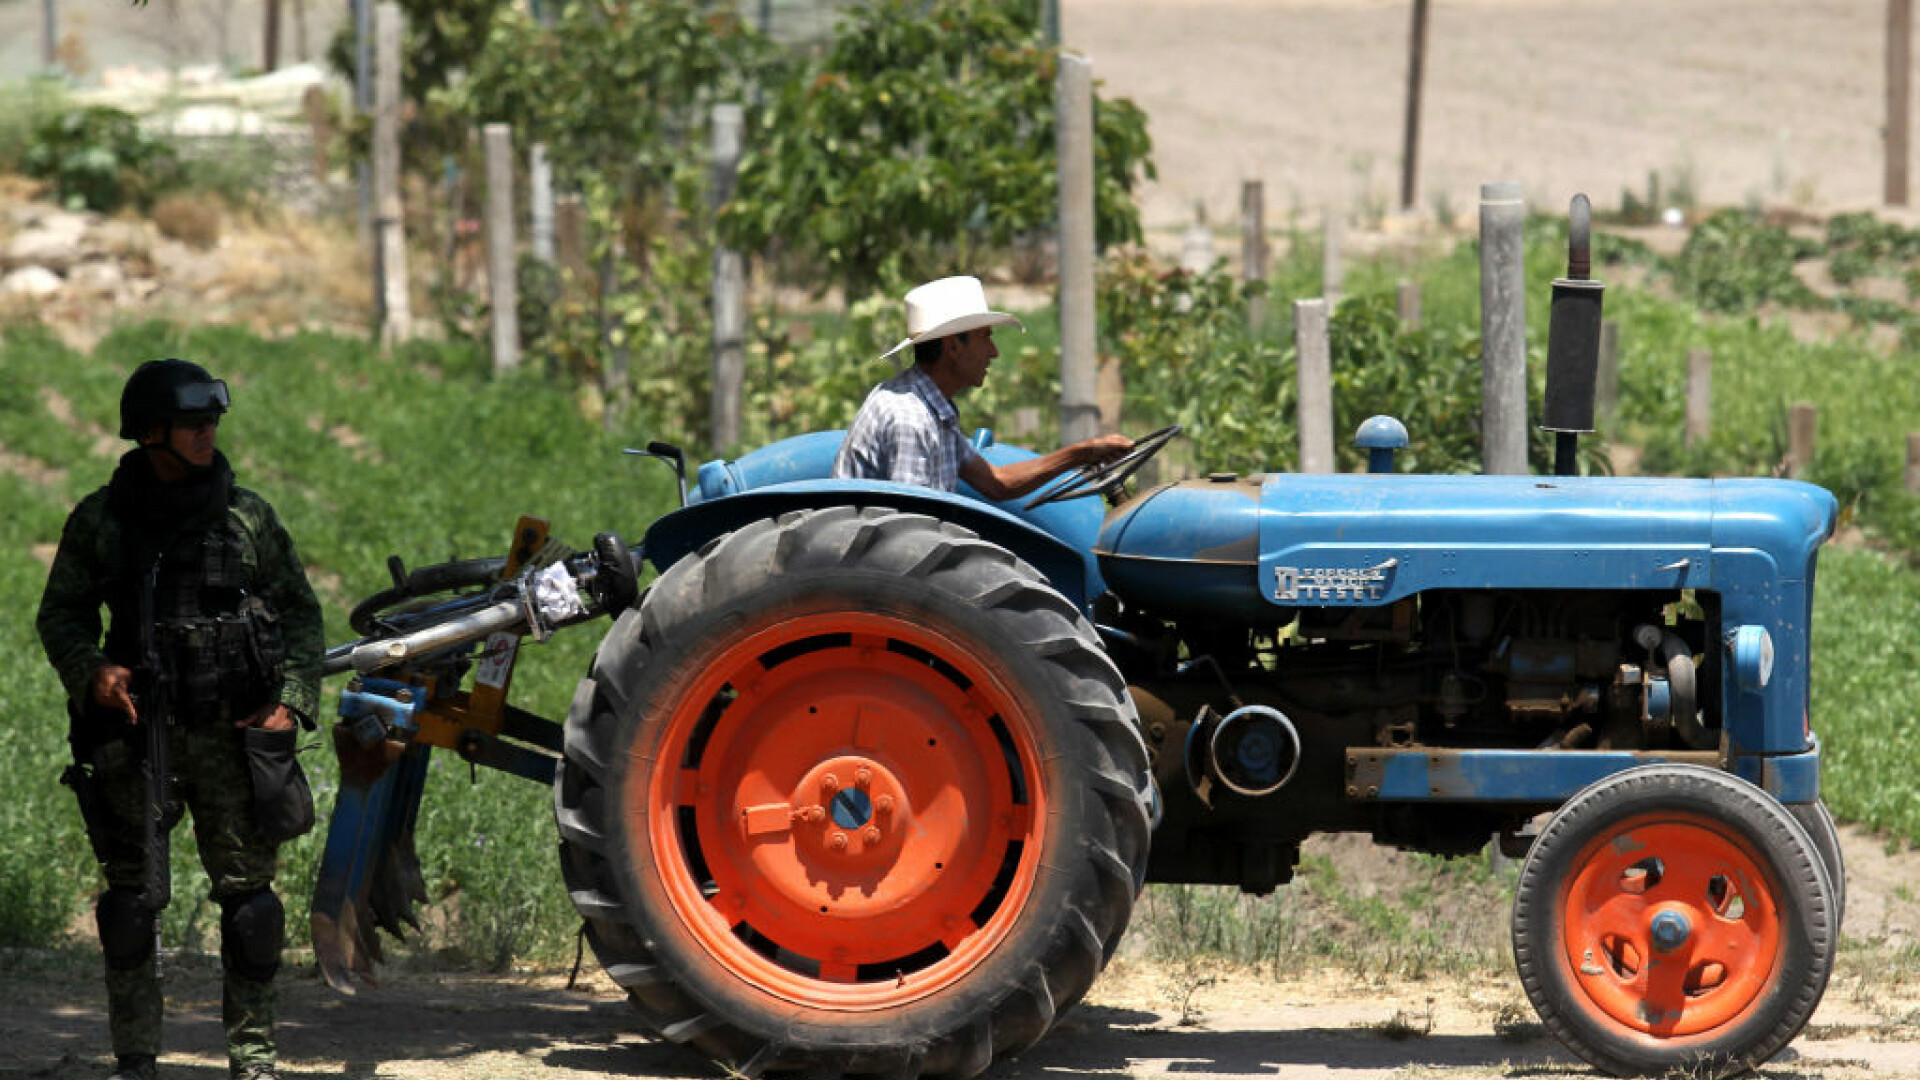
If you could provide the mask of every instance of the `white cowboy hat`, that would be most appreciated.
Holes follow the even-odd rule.
[[[1010,325],[1024,330],[1018,319],[1009,314],[988,309],[981,281],[974,276],[954,276],[923,284],[908,292],[905,297],[908,336],[881,356],[884,359],[921,342],[961,333],[983,327]]]

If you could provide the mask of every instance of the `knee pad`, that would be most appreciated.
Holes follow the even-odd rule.
[[[151,957],[154,943],[155,915],[147,908],[138,891],[113,886],[101,894],[96,903],[96,926],[107,966],[115,970],[129,970],[140,967]]]
[[[225,964],[243,977],[256,982],[270,981],[278,970],[285,938],[284,911],[280,900],[270,888],[222,899],[222,953]]]

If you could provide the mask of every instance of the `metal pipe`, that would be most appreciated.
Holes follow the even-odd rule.
[[[523,600],[515,598],[397,637],[358,642],[328,650],[322,674],[336,674],[350,669],[364,675],[405,663],[420,656],[482,639],[495,632],[510,630],[524,623],[527,613]]]

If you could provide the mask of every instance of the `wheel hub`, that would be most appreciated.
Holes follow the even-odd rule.
[[[1682,911],[1670,908],[1656,912],[1649,924],[1649,937],[1655,952],[1669,953],[1678,950],[1687,943],[1692,933],[1691,923]]]
[[[822,858],[844,869],[855,864],[871,862],[897,850],[908,803],[904,788],[894,774],[878,762],[862,756],[843,756],[820,763],[805,775],[792,793],[792,805],[796,806],[794,842],[802,858]]]

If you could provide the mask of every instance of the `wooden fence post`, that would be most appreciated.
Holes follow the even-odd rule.
[[[1098,434],[1096,351],[1094,193],[1093,98],[1091,64],[1083,55],[1061,53],[1056,84],[1056,142],[1060,207],[1060,279],[1061,404],[1060,437],[1063,444],[1075,443]]]
[[[1483,472],[1496,475],[1525,475],[1528,471],[1527,448],[1524,247],[1523,231],[1525,207],[1520,184],[1507,182],[1483,183],[1480,197],[1482,362],[1483,366]]]
[[[1396,284],[1396,305],[1398,320],[1403,328],[1411,330],[1419,327],[1422,320],[1422,294],[1417,282],[1402,278]]]
[[[744,390],[745,282],[744,262],[741,254],[716,242],[713,258],[712,283],[712,350],[713,375],[711,409],[712,435],[715,455],[725,455],[740,442],[742,402]],[[715,212],[731,198],[742,151],[743,129],[743,107],[737,103],[721,103],[712,107],[712,205]]]
[[[1796,479],[1804,478],[1809,475],[1816,451],[1817,429],[1817,407],[1811,403],[1799,402],[1789,406],[1788,425],[1789,443],[1786,475]]]
[[[384,0],[374,10],[376,52],[374,128],[372,146],[375,223],[374,234],[376,305],[379,341],[385,346],[413,337],[406,252],[399,141],[401,98],[401,44],[405,31],[405,16],[398,3]]]
[[[1267,279],[1268,254],[1265,221],[1265,206],[1263,182],[1259,180],[1243,181],[1241,210],[1243,280],[1250,287],[1262,286]],[[1256,332],[1265,325],[1266,301],[1263,289],[1249,288],[1248,326]]]
[[[494,370],[499,373],[515,369],[520,361],[520,338],[517,320],[512,139],[510,127],[503,123],[488,123],[483,128],[484,163],[487,186],[484,229],[492,320],[492,339]]]
[[[1912,432],[1907,435],[1907,445],[1905,475],[1905,488],[1909,493],[1920,494],[1920,432]]]
[[[1711,434],[1712,356],[1710,349],[1695,346],[1687,351],[1687,383],[1685,413],[1684,443],[1690,446],[1706,440]]]
[[[1343,280],[1342,250],[1343,240],[1343,223],[1339,214],[1330,209],[1325,212],[1323,223],[1323,283],[1322,294],[1330,311],[1336,307],[1340,298]]]
[[[1325,474],[1334,472],[1329,327],[1329,303],[1324,299],[1305,299],[1294,302],[1295,337],[1299,412],[1297,420],[1300,449],[1299,472],[1312,474]]]
[[[330,145],[333,132],[328,103],[327,91],[318,85],[311,85],[303,93],[302,108],[311,132],[313,176],[316,181],[323,182],[327,179]]]

